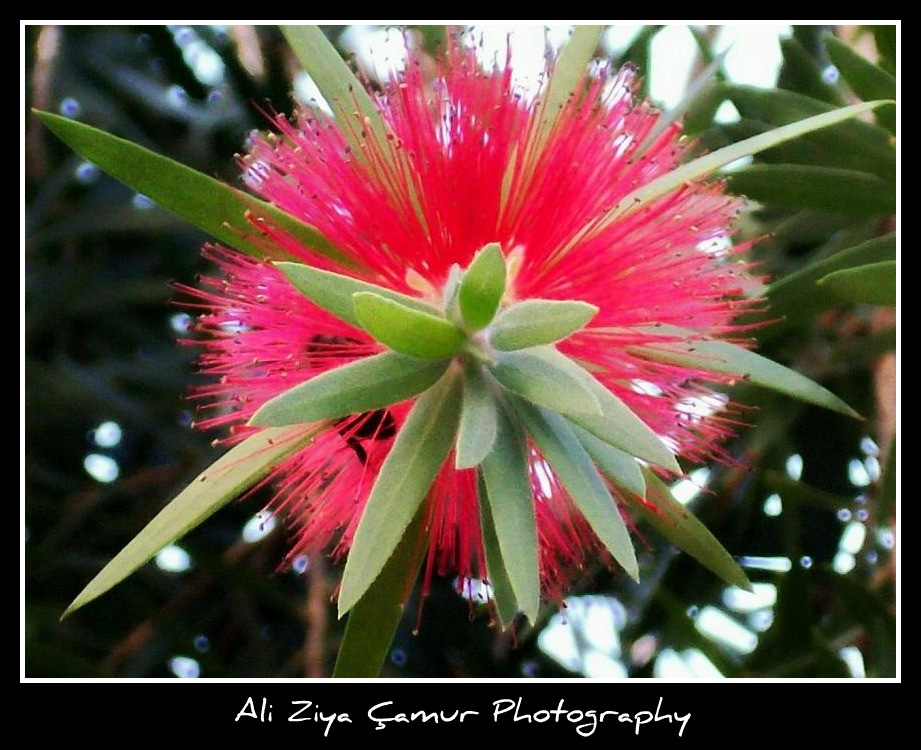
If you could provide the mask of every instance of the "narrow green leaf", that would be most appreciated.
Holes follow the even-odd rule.
[[[491,505],[487,498],[487,490],[481,473],[479,479],[479,509],[488,580],[493,591],[493,599],[503,630],[511,624],[518,612],[518,602],[507,573],[491,512]]]
[[[625,213],[631,212],[689,182],[699,179],[736,160],[765,150],[803,135],[847,120],[883,104],[884,102],[873,101],[849,106],[812,116],[768,131],[709,153],[667,173],[630,193],[592,230],[591,236],[595,236],[613,224],[622,220]]]
[[[687,28],[693,38],[702,62],[708,65],[713,62],[716,56],[713,49],[714,45],[714,41],[711,37],[710,31],[701,26],[690,25]],[[724,59],[728,51],[732,49],[731,44],[718,54],[720,58]]]
[[[622,401],[584,369],[552,347],[536,347],[527,351],[530,356],[538,357],[567,372],[595,396],[601,408],[600,414],[567,413],[567,418],[596,437],[634,456],[677,473],[681,471],[676,459],[656,433],[650,428]]]
[[[725,99],[725,89],[724,76],[721,74],[719,79],[714,81],[708,86],[704,88],[691,104],[683,119],[682,133],[689,136],[699,137],[700,135],[709,131],[714,134],[712,130],[716,114]],[[713,148],[732,142],[730,138],[725,138],[718,143],[707,143],[708,147]],[[701,144],[706,142],[703,138]],[[720,131],[715,131],[722,136]]]
[[[860,215],[880,213],[894,213],[896,208],[896,183],[867,172],[812,165],[790,164],[756,164],[726,176],[733,193],[742,194],[763,204],[794,209],[811,208]]]
[[[857,170],[876,174],[885,179],[895,179],[897,166],[896,153],[890,133],[875,124],[852,117],[825,128],[811,131],[800,138],[773,146],[761,157],[766,161],[778,161],[790,163],[805,163]],[[744,85],[731,85],[726,87],[727,96],[739,112],[742,119],[739,124],[764,129],[778,126],[791,127],[817,116],[832,115],[846,111],[833,109],[829,104],[795,92]],[[873,109],[891,105],[891,101],[876,100],[865,104]],[[767,135],[775,131],[767,130],[759,135]]]
[[[613,557],[634,580],[639,581],[639,571],[632,541],[619,509],[605,484],[592,462],[565,419],[558,414],[532,405],[518,398],[513,398],[513,406],[528,432],[581,513]]]
[[[105,566],[80,593],[63,614],[63,618],[100,596],[129,576],[166,546],[190,531],[239,495],[241,491],[263,478],[282,460],[311,441],[316,430],[307,426],[266,429],[248,438],[227,452],[204,471],[151,520],[146,527]]]
[[[573,28],[572,36],[562,48],[554,63],[544,98],[544,117],[541,137],[545,136],[571,96],[575,95],[587,72],[588,65],[594,57],[605,27],[601,25],[578,25]]]
[[[461,387],[459,372],[452,367],[444,377],[417,400],[399,433],[378,475],[355,534],[344,570],[338,602],[339,617],[354,607],[378,576],[404,534],[411,520],[419,509],[453,445],[460,413]]]
[[[257,218],[256,225],[265,224],[281,230],[302,242],[305,247],[344,266],[356,268],[355,261],[335,246],[315,229],[273,206],[170,159],[157,154],[136,144],[92,127],[58,115],[35,111],[49,129],[75,151],[117,179],[231,247],[261,260],[269,253],[268,244],[253,236],[256,230],[246,217],[251,214]],[[276,244],[272,244],[273,252],[281,253]]]
[[[646,487],[640,465],[634,457],[604,441],[574,423],[572,427],[574,433],[599,470],[605,474],[612,482],[624,491],[635,494],[641,497],[645,495]]]
[[[737,375],[761,386],[860,420],[860,415],[834,394],[802,374],[751,351],[725,341],[703,340],[693,340],[688,343],[668,343],[667,348],[649,345],[628,347],[631,353],[650,360],[694,367],[710,371]],[[642,328],[647,333],[680,333],[692,337],[694,332],[669,326]]]
[[[773,313],[793,316],[814,314],[831,306],[833,301],[816,286],[816,282],[835,271],[860,266],[866,264],[896,259],[896,238],[893,233],[841,250],[835,254],[812,263],[776,281],[768,287],[766,295]]]
[[[856,504],[853,496],[840,495],[823,491],[799,481],[793,479],[785,472],[773,470],[765,470],[762,474],[762,481],[766,487],[780,494],[784,502],[800,503],[834,512],[838,511],[844,508],[853,508]]]
[[[362,130],[371,129],[379,143],[386,143],[386,130],[383,120],[364,86],[352,72],[338,51],[317,26],[302,26],[282,25],[281,29],[298,60],[341,121],[341,130],[348,141],[354,154],[364,159]]]
[[[825,38],[826,48],[831,60],[853,91],[863,100],[878,99],[895,99],[897,94],[896,80],[894,76],[865,58],[847,44],[833,35],[829,35]]]
[[[448,367],[448,361],[421,360],[392,352],[386,352],[353,362],[318,375],[266,402],[250,419],[250,424],[260,426],[280,426],[339,418],[392,405],[417,395],[431,386],[439,379]]]
[[[512,305],[501,312],[491,327],[489,336],[491,344],[500,350],[509,351],[555,343],[566,338],[583,327],[598,313],[597,306],[578,301],[563,301],[532,299]]]
[[[544,356],[536,349],[510,352],[497,352],[496,363],[489,368],[497,380],[507,389],[522,396],[535,403],[566,414],[602,414],[598,399],[587,385],[578,368],[562,355],[555,357]]]
[[[354,309],[353,297],[356,293],[367,292],[376,294],[421,312],[437,314],[436,308],[420,300],[365,281],[328,271],[321,270],[301,263],[285,262],[277,262],[276,266],[292,284],[313,302],[339,319],[357,327],[361,327]]]
[[[349,614],[333,672],[333,678],[369,678],[378,677],[405,609],[406,600],[425,554],[425,548],[419,549],[419,538],[424,515],[421,506],[381,573],[354,607]]]
[[[849,302],[891,306],[895,306],[897,299],[896,261],[885,261],[834,272],[821,278],[817,283],[838,297]]]
[[[495,396],[479,365],[471,364],[466,367],[463,394],[463,400],[457,440],[455,463],[457,469],[465,469],[474,467],[480,464],[492,449],[496,439],[498,419],[498,407]]]
[[[679,548],[693,557],[727,583],[751,591],[752,585],[743,570],[707,528],[683,505],[676,501],[667,485],[652,471],[644,467],[642,471],[646,481],[647,490],[646,501],[634,495],[623,499],[635,516],[645,520]]]
[[[897,26],[894,24],[886,25],[871,25],[866,27],[873,35],[878,53],[880,66],[885,70],[892,75],[896,75],[896,68],[898,41]]]
[[[506,572],[520,608],[528,618],[532,625],[536,622],[540,604],[540,587],[538,537],[534,504],[525,439],[502,408],[498,412],[498,427],[494,450],[487,455],[481,469],[487,491],[486,495]]]
[[[713,89],[713,83],[732,47],[728,47],[708,61],[707,67],[696,76],[685,89],[682,99],[665,113],[660,116],[653,128],[635,152],[634,159],[642,155],[659,137],[670,125],[684,116],[688,111],[697,106],[706,95],[708,91]],[[707,53],[702,48],[703,57],[708,57]],[[696,35],[699,47],[702,40]]]
[[[780,40],[783,63],[778,87],[794,91],[828,103],[834,106],[840,106],[846,103],[837,88],[825,82],[814,55],[809,52],[802,42],[794,37]]]
[[[833,36],[827,36],[826,47],[829,57],[855,94],[863,100],[878,99],[896,99],[897,90],[895,77],[863,57],[844,42]],[[890,132],[895,134],[896,124],[896,116],[895,105],[878,109],[876,113],[878,122]]]
[[[353,295],[354,309],[360,325],[378,341],[398,352],[414,357],[429,359],[441,359],[456,354],[467,338],[459,328],[443,317],[414,309],[372,292],[358,292]]]
[[[621,64],[631,64],[639,71],[647,71],[651,70],[652,51],[656,38],[666,26],[665,24],[643,24],[632,38],[628,45],[619,55],[618,59]],[[640,82],[642,94],[648,94],[648,83],[644,78]]]
[[[489,243],[479,251],[461,279],[458,294],[458,298],[461,314],[466,325],[472,330],[480,330],[493,320],[506,289],[506,262],[498,243]]]

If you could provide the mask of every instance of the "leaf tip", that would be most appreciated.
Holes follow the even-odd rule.
[[[68,616],[81,607],[76,600],[66,608],[59,618],[59,622],[63,622]]]
[[[337,601],[337,619],[340,620],[349,612],[354,605],[354,603],[346,605],[342,597],[340,591],[340,595]]]
[[[470,453],[463,453],[459,452],[455,452],[455,469],[460,470],[464,470],[473,469],[479,466],[482,462],[483,458],[477,455]]]
[[[99,592],[88,596],[87,593],[88,585],[78,595],[67,607],[61,615],[58,622],[61,622],[74,613],[99,596]]]
[[[733,580],[727,581],[732,585],[742,589],[750,593],[754,593],[753,585],[743,570],[739,567],[737,567],[735,572],[736,574],[733,578]]]
[[[676,455],[663,443],[663,450],[657,461],[656,460],[657,465],[673,474],[680,476],[684,475],[684,471],[678,462]]]
[[[637,561],[636,561],[635,556],[631,562],[627,566],[623,568],[625,571],[634,582],[635,583],[640,584],[640,575]]]
[[[850,418],[860,421],[865,421],[865,417],[862,415],[843,400],[836,396],[832,395],[833,400],[824,405],[831,410]]]

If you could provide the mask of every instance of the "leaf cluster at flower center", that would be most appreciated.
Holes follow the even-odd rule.
[[[532,299],[509,303],[507,289],[510,265],[497,242],[480,249],[467,269],[452,268],[441,294],[441,306],[357,279],[295,263],[278,263],[279,270],[312,302],[348,324],[364,330],[387,349],[381,353],[326,371],[268,401],[254,415],[249,424],[269,427],[337,420],[416,399],[375,481],[350,551],[339,599],[340,611],[347,611],[373,583],[416,514],[453,448],[455,468],[477,470],[485,550],[491,581],[507,581],[506,594],[496,597],[503,616],[522,610],[534,619],[540,598],[538,543],[530,469],[532,445],[539,450],[600,540],[627,572],[637,578],[637,564],[630,537],[601,472],[627,491],[642,496],[646,487],[638,460],[679,472],[675,457],[653,430],[583,367],[553,346],[587,325],[599,310],[582,301]]]
[[[506,260],[497,242],[480,249],[465,271],[454,265],[441,293],[441,306],[346,276],[295,263],[281,263],[277,266],[304,295],[336,317],[367,332],[389,351],[328,371],[266,403],[251,419],[253,425],[270,426],[333,419],[389,406],[424,392],[450,369],[461,371],[465,396],[456,455],[457,469],[478,466],[494,446],[496,414],[510,394],[578,420],[603,419],[612,395],[578,364],[560,353],[553,345],[584,327],[597,314],[597,307],[580,301],[534,299],[503,305],[509,275]],[[655,438],[646,444],[657,448],[637,453],[633,442],[620,446],[651,462],[673,468],[674,460]]]

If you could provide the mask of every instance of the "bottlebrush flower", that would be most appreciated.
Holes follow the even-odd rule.
[[[421,455],[435,462],[394,531],[397,538],[420,506],[423,518],[415,550],[423,560],[426,591],[434,574],[489,580],[498,590],[507,571],[517,606],[534,618],[538,594],[559,601],[574,573],[589,561],[615,559],[636,577],[636,561],[621,517],[627,506],[655,508],[654,493],[641,500],[646,482],[680,472],[675,455],[694,463],[718,455],[734,424],[719,412],[726,402],[711,387],[734,377],[689,354],[688,343],[738,335],[735,318],[754,303],[745,295],[752,279],[729,239],[741,200],[724,194],[721,183],[696,179],[636,208],[627,198],[679,165],[686,152],[677,122],[654,134],[661,115],[635,96],[635,71],[596,68],[557,111],[515,87],[511,62],[484,69],[472,49],[454,43],[430,80],[416,54],[373,95],[383,130],[359,116],[331,118],[315,107],[301,107],[292,119],[274,117],[275,133],[256,135],[241,162],[244,182],[253,193],[318,230],[348,257],[341,265],[279,228],[261,224],[267,257],[292,256],[305,266],[259,261],[216,245],[204,251],[223,273],[187,291],[203,311],[197,322],[202,372],[214,381],[195,389],[201,428],[230,427],[235,441],[268,425],[279,425],[299,386],[349,377],[332,371],[350,363],[386,361],[405,364],[411,384],[375,402],[374,368],[358,373],[360,395],[347,413],[335,408],[306,421],[322,425],[313,440],[278,463],[264,481],[275,489],[271,508],[287,518],[294,536],[289,559],[326,550],[343,560],[365,534],[362,552],[375,548],[377,520],[401,509],[399,496],[365,515],[370,499],[416,407],[437,418],[434,430],[413,425],[416,449],[402,449],[401,466]],[[371,581],[396,544],[388,537],[374,562],[348,561]],[[353,309],[325,298],[355,292]],[[524,482],[507,478],[517,468]],[[371,284],[348,287],[348,278]]]

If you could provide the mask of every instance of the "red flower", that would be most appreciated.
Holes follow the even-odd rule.
[[[645,144],[660,116],[649,104],[634,102],[634,71],[600,69],[586,81],[584,95],[571,97],[548,130],[540,124],[554,114],[514,88],[510,64],[484,71],[471,49],[452,45],[431,82],[413,53],[404,71],[385,84],[375,100],[388,134],[383,139],[359,120],[337,120],[304,106],[292,121],[276,116],[276,134],[255,136],[243,162],[245,183],[253,192],[320,231],[356,263],[343,268],[279,230],[270,235],[276,247],[310,265],[348,275],[442,306],[442,293],[453,267],[467,268],[481,247],[498,242],[509,268],[503,306],[528,299],[579,300],[599,308],[589,325],[558,344],[559,351],[580,363],[654,431],[675,454],[694,462],[716,455],[732,424],[699,404],[716,399],[706,384],[722,378],[712,372],[638,356],[635,347],[673,339],[660,333],[676,326],[706,336],[732,334],[734,318],[744,306],[745,265],[734,261],[729,234],[740,203],[715,182],[692,182],[638,208],[617,208],[624,198],[677,166],[684,153],[676,123]],[[259,262],[218,246],[204,251],[225,273],[192,292],[205,310],[196,327],[203,337],[202,370],[216,382],[196,389],[202,428],[230,426],[238,436],[256,429],[244,425],[266,401],[332,368],[386,350],[362,329],[336,318],[303,296],[271,262]],[[268,477],[276,492],[271,507],[288,518],[294,536],[290,557],[331,548],[337,559],[347,555],[373,484],[414,401],[410,401],[332,421],[313,443],[289,456]],[[476,471],[458,469],[447,459],[425,499],[426,588],[433,574],[487,578]],[[561,598],[569,575],[587,560],[611,558],[533,441],[528,451],[543,595]],[[360,155],[348,146],[357,133],[362,141]],[[616,499],[624,490],[610,486]]]

